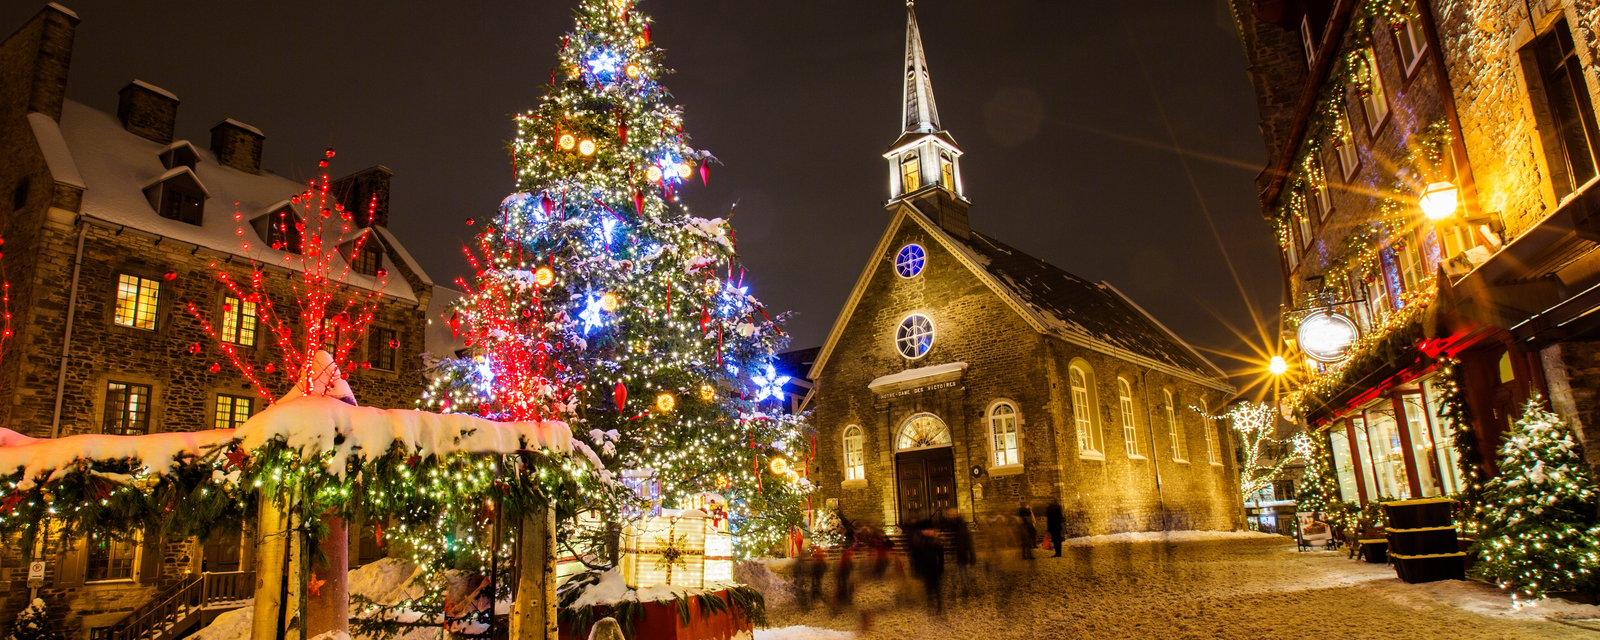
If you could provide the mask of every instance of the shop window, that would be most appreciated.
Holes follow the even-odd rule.
[[[1337,431],[1329,433],[1329,448],[1337,480],[1341,498],[1346,501],[1359,501],[1359,491],[1355,474],[1355,466],[1352,460],[1349,440],[1347,434]]]
[[[1367,501],[1374,501],[1380,498],[1376,477],[1374,471],[1374,463],[1373,452],[1368,431],[1366,417],[1357,415],[1350,419],[1351,430],[1355,433],[1356,439],[1353,448],[1356,454],[1356,464],[1367,492]]]
[[[1439,445],[1435,442],[1422,395],[1418,393],[1404,393],[1401,397],[1401,405],[1405,413],[1405,424],[1412,448],[1411,464],[1415,464],[1419,483],[1415,497],[1435,497],[1443,494],[1443,481],[1440,476],[1436,449]]]
[[[1399,426],[1393,414],[1393,408],[1388,399],[1382,399],[1376,407],[1366,410],[1367,443],[1371,451],[1372,470],[1376,479],[1377,497],[1382,500],[1402,499],[1412,496],[1406,471],[1405,454],[1400,437]]]
[[[1443,494],[1454,495],[1459,493],[1465,488],[1465,480],[1461,471],[1460,454],[1455,445],[1454,433],[1455,424],[1443,414],[1443,396],[1438,384],[1432,379],[1423,383],[1423,399],[1429,419],[1429,425],[1435,447],[1436,460],[1440,473]]]

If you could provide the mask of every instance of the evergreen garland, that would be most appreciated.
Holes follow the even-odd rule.
[[[1512,427],[1500,449],[1500,475],[1486,483],[1483,490],[1482,533],[1475,549],[1479,559],[1475,572],[1513,594],[1513,600],[1542,599],[1552,592],[1594,589],[1600,576],[1600,524],[1597,520],[1596,486],[1593,471],[1582,457],[1581,448],[1569,427],[1557,416],[1544,408],[1542,398],[1535,397],[1527,403],[1523,415]]]
[[[1466,399],[1463,373],[1459,361],[1453,358],[1445,358],[1442,362],[1436,389],[1440,392],[1439,403],[1439,417],[1449,422],[1451,429],[1451,443],[1458,455],[1458,466],[1464,485],[1456,497],[1458,508],[1457,524],[1465,531],[1475,531],[1481,515],[1482,488],[1479,464],[1481,457],[1474,428],[1474,418]]]

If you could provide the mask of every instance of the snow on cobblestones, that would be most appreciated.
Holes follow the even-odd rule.
[[[933,615],[921,603],[919,586],[901,583],[861,583],[853,609],[834,615],[822,604],[805,613],[792,606],[774,607],[769,616],[774,627],[809,627],[847,632],[861,631],[860,638],[1035,640],[1039,638],[1239,638],[1274,637],[1371,638],[1438,637],[1445,632],[1454,640],[1488,639],[1595,638],[1600,631],[1600,607],[1553,602],[1513,611],[1508,597],[1480,583],[1456,581],[1411,586],[1397,580],[1391,567],[1350,560],[1343,552],[1296,552],[1293,543],[1280,536],[1178,532],[1129,534],[1070,540],[1061,559],[1041,552],[1030,569],[1013,559],[1011,571],[989,574],[980,566],[974,570],[974,595],[961,599],[952,585],[954,566],[946,573],[946,611]],[[825,580],[825,596],[832,598],[832,571]],[[838,638],[850,636],[806,636],[797,631],[793,638]]]

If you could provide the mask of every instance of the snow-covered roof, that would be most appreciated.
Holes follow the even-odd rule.
[[[54,124],[46,115],[29,115],[56,180],[73,173],[66,166],[82,172],[78,179],[85,186],[80,213],[90,218],[271,265],[294,268],[299,262],[285,259],[291,254],[271,249],[250,224],[243,225],[243,239],[252,248],[247,251],[241,246],[240,227],[234,220],[235,203],[247,222],[260,214],[271,212],[308,186],[272,173],[251,174],[220,163],[208,149],[196,149],[199,160],[192,172],[208,191],[207,207],[200,226],[163,218],[153,209],[143,192],[144,187],[180,170],[164,167],[159,156],[167,146],[127,132],[113,116],[68,99],[64,104],[58,133],[65,143],[54,149],[47,139]],[[404,277],[388,276],[382,290],[384,296],[413,301],[418,299]],[[379,279],[352,272],[344,279],[351,286],[377,290]],[[384,239],[401,247],[391,236]],[[57,164],[64,166],[57,174]]]
[[[954,362],[917,368],[879,377],[870,382],[868,387],[875,391],[886,388],[921,382],[941,382],[945,379],[954,379],[970,366],[965,362]]]
[[[427,323],[425,333],[425,345],[426,353],[438,357],[452,357],[458,351],[466,347],[465,342],[457,336],[448,321],[453,305],[465,294],[453,288],[435,285],[432,289],[432,294],[427,311]]]
[[[261,137],[265,137],[261,130],[253,126],[236,120],[231,118],[227,118],[220,124],[228,124]]]
[[[81,189],[86,188],[86,184],[75,163],[59,126],[54,119],[43,113],[33,112],[27,116],[38,145],[54,181]]]
[[[423,283],[432,285],[433,281],[409,252],[387,228],[381,227],[371,227],[376,229],[385,246],[393,250],[404,264],[405,268],[416,275]]]
[[[47,6],[75,19],[80,19],[78,14],[74,11],[56,2],[50,2]]]

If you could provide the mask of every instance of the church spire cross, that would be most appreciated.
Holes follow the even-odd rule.
[[[941,130],[928,67],[914,8],[914,0],[908,0],[906,4],[908,15],[904,103],[904,131],[929,133]]]

